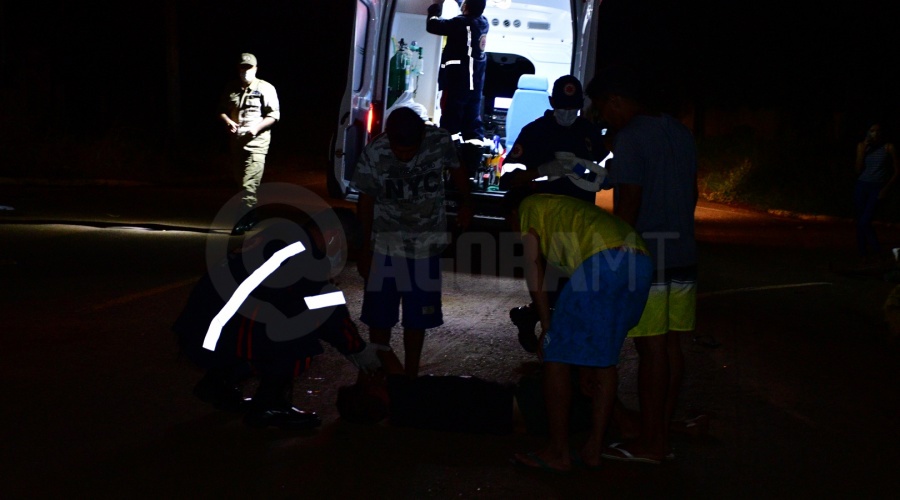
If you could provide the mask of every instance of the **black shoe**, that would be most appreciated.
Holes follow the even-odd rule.
[[[243,420],[246,425],[255,428],[261,428],[269,426],[275,426],[283,429],[298,430],[312,429],[321,425],[322,421],[316,413],[300,410],[292,406],[284,408],[253,408],[246,413]]]
[[[259,221],[256,214],[255,210],[251,210],[239,220],[233,228],[231,234],[233,236],[242,235],[257,225]]]
[[[221,379],[207,375],[196,384],[193,390],[193,394],[200,400],[210,404],[219,409],[224,411],[239,412],[245,411],[250,400],[244,398],[242,392],[236,385],[230,384]]]
[[[518,341],[525,351],[531,353],[536,353],[538,348],[538,341],[534,332],[535,326],[539,319],[533,308],[529,306],[520,306],[510,310],[509,314],[511,321],[518,327]]]

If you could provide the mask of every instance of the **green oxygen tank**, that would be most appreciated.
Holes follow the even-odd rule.
[[[401,38],[398,45],[395,41],[395,53],[389,61],[387,107],[390,108],[397,99],[401,95],[409,88],[410,72],[412,65],[411,53],[403,38]]]

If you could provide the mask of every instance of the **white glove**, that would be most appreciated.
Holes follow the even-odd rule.
[[[346,358],[362,371],[367,374],[371,374],[382,366],[379,358],[377,354],[378,351],[390,351],[391,347],[387,345],[373,343],[369,342],[361,352],[344,355]]]
[[[588,159],[580,158],[570,152],[561,151],[554,154],[555,159],[543,164],[538,168],[540,173],[547,176],[550,181],[567,175],[573,183],[580,188],[590,192],[600,191],[600,187],[607,175],[606,169],[598,163]]]
[[[574,154],[567,152],[555,152],[555,159],[547,162],[539,166],[538,170],[541,175],[548,176],[552,180],[565,175],[572,171],[573,164],[579,159]]]

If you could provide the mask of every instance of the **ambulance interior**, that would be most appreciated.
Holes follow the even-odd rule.
[[[489,27],[485,50],[488,58],[483,95],[482,119],[485,127],[485,146],[490,148],[493,159],[487,159],[486,163],[498,166],[498,171],[485,178],[483,188],[496,188],[499,166],[507,149],[511,148],[521,127],[550,109],[548,97],[554,81],[560,76],[571,73],[573,57],[573,21],[570,0],[487,0],[484,16],[488,19]],[[392,23],[385,118],[394,106],[411,105],[436,124],[440,123],[440,97],[437,82],[443,38],[426,32],[427,9],[433,0],[399,0]],[[461,14],[456,0],[444,0],[442,18],[451,18]]]

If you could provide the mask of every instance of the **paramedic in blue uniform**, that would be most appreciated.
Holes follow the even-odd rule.
[[[383,348],[362,340],[346,306],[342,304],[311,308],[307,300],[322,293],[339,291],[330,278],[340,270],[345,247],[343,229],[310,222],[299,225],[282,218],[266,227],[229,253],[221,263],[210,267],[195,286],[182,312],[173,326],[181,352],[186,358],[207,372],[194,388],[194,396],[221,409],[242,412],[245,425],[258,428],[271,426],[289,429],[309,429],[321,425],[321,419],[313,412],[298,409],[292,405],[292,389],[295,380],[303,375],[315,357],[325,352],[322,342],[329,344],[359,368],[368,371],[380,367],[376,350]],[[268,276],[240,301],[236,311],[221,324],[217,321],[240,290],[279,252],[295,242],[302,242],[304,249],[273,268]],[[240,384],[254,375],[259,378],[259,384],[250,401],[245,401]],[[206,340],[214,322],[221,326],[220,338],[213,341],[212,349],[206,347]]]
[[[501,190],[524,188],[544,193],[569,195],[594,204],[596,193],[575,184],[565,175],[549,181],[531,182],[536,178],[549,175],[553,178],[551,165],[564,154],[600,163],[609,153],[603,141],[602,128],[580,115],[584,100],[582,84],[575,76],[565,75],[555,80],[549,100],[552,110],[547,110],[545,114],[523,127],[505,161],[506,164],[519,163],[526,167],[525,171],[517,170],[504,174],[501,178]]]
[[[460,8],[461,14],[450,19],[441,19],[443,0],[436,0],[428,8],[426,30],[432,34],[446,36],[446,42],[442,54],[438,82],[442,91],[440,126],[453,134],[460,133],[463,141],[472,139],[483,140],[484,132],[481,118],[482,96],[486,63],[486,56],[484,50],[489,26],[487,20],[482,14],[485,7],[485,0],[462,0]]]

